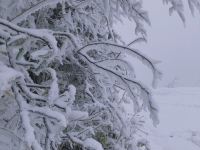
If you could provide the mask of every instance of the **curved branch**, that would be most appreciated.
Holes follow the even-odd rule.
[[[84,55],[84,57],[88,57],[87,56],[86,56],[82,53],[80,52],[83,50],[90,47],[95,46],[102,45],[106,45],[114,47],[123,49],[125,53],[132,55],[136,57],[146,65],[150,67],[153,73],[154,78],[153,81],[153,85],[157,84],[156,83],[156,79],[159,78],[160,78],[161,74],[158,70],[154,65],[152,60],[151,60],[143,54],[137,50],[136,49],[132,49],[128,47],[112,43],[102,42],[98,42],[96,43],[92,43],[85,46],[84,46],[77,51],[80,54]],[[93,63],[95,62],[90,61]],[[86,59],[90,60],[88,58]]]
[[[56,52],[58,51],[57,42],[54,36],[53,35],[51,30],[43,29],[33,29],[23,28],[16,25],[4,19],[1,19],[0,17],[0,25],[4,26],[18,33],[20,33],[28,35],[34,38],[39,39],[47,44],[49,48],[55,51]]]
[[[138,38],[137,38],[128,44],[127,47],[128,47],[138,42],[147,42],[146,38],[144,37],[140,37]]]
[[[21,13],[15,17],[11,19],[11,22],[16,24],[19,23],[27,18],[27,16],[28,16],[44,7],[51,5],[56,4],[60,2],[62,2],[62,0],[44,0],[36,4],[30,8]]]
[[[110,73],[119,78],[124,82],[123,80],[127,81],[136,85],[146,92],[148,94],[150,94],[150,92],[140,83],[136,81],[130,79],[126,77],[124,77],[120,75],[115,72],[101,66],[95,63],[90,60],[83,54],[79,51],[78,50],[78,54],[79,54],[85,58],[88,62],[92,64],[98,68],[99,68]],[[133,92],[131,91],[130,91],[131,93]]]

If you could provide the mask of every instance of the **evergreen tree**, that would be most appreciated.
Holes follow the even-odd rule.
[[[24,0],[0,0],[0,115],[0,132],[6,136],[15,139],[13,143],[9,143],[12,149],[54,150],[59,149],[76,150],[80,149],[111,150],[136,150],[141,146],[148,148],[145,142],[139,140],[136,134],[141,125],[139,117],[142,110],[148,110],[154,124],[158,124],[157,109],[152,99],[150,90],[140,81],[136,81],[134,69],[127,60],[128,55],[134,59],[138,59],[151,69],[154,77],[152,85],[156,85],[156,80],[160,78],[160,73],[155,66],[155,62],[137,50],[124,45],[120,45],[121,41],[120,36],[116,34],[113,28],[113,24],[117,21],[121,21],[122,17],[127,17],[136,24],[135,31],[136,39],[131,43],[133,44],[139,41],[145,41],[147,36],[144,24],[150,24],[150,20],[146,11],[142,9],[142,2],[139,0]],[[183,7],[182,1],[169,0],[164,0],[172,4],[170,12],[176,11],[184,22]],[[133,106],[133,113],[131,117],[127,117],[127,113],[124,107],[125,102]],[[195,6],[199,11],[199,4],[198,0],[188,0],[192,13]]]

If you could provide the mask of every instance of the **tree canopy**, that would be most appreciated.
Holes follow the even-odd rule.
[[[137,149],[141,146],[149,147],[136,135],[142,125],[140,118],[141,112],[147,109],[154,124],[158,124],[157,108],[152,99],[150,90],[142,82],[136,80],[136,73],[126,57],[129,56],[133,59],[138,59],[152,71],[153,76],[153,80],[152,84],[155,85],[161,74],[156,67],[156,62],[143,54],[138,50],[125,45],[120,44],[120,37],[113,28],[113,24],[118,21],[123,21],[123,17],[126,17],[135,23],[135,32],[136,38],[131,44],[141,41],[145,41],[148,36],[143,24],[150,24],[150,20],[147,13],[142,7],[142,1],[138,0],[28,0],[0,0],[0,116],[0,131],[13,136],[11,137],[16,139],[12,146],[13,149],[53,150],[58,149],[76,150],[80,149],[111,150],[130,150]],[[164,0],[164,2],[171,4],[170,13],[176,11],[184,22],[183,2],[180,0]],[[198,0],[188,0],[189,5],[192,13],[196,7],[200,11]],[[124,105],[128,103],[134,109],[130,117]]]

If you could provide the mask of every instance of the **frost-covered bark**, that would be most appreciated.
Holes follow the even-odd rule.
[[[141,1],[131,0],[72,0],[68,1],[62,0],[0,0],[0,91],[0,128],[19,138],[21,142],[17,143],[23,147],[28,147],[35,150],[46,149],[44,150],[65,149],[93,149],[100,150],[104,149],[123,150],[128,150],[137,149],[143,142],[138,140],[136,135],[141,125],[139,118],[140,113],[144,110],[148,110],[154,123],[158,123],[157,113],[157,109],[151,97],[151,93],[148,88],[143,85],[141,81],[136,81],[134,69],[126,59],[128,54],[131,59],[138,59],[151,69],[154,77],[153,84],[160,78],[160,73],[155,66],[155,62],[137,50],[119,44],[120,38],[113,29],[114,22],[120,20],[122,16],[127,17],[136,23],[135,34],[139,37],[130,44],[140,41],[146,40],[146,33],[143,23],[151,24],[147,12],[143,10]],[[130,103],[133,107],[134,114],[128,118],[124,106],[125,103]],[[193,5],[198,6],[197,2],[191,0],[191,9]],[[175,5],[175,2],[171,1],[170,2]]]

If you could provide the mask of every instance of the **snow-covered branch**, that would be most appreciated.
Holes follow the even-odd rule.
[[[111,49],[110,51],[114,52],[118,52],[118,53],[122,51],[123,53],[130,54],[132,56],[137,58],[150,68],[152,70],[154,78],[152,84],[155,85],[156,85],[156,80],[159,79],[160,79],[161,75],[160,71],[157,69],[152,60],[140,52],[135,49],[134,49],[124,46],[112,43],[101,42],[99,43],[95,43],[89,44],[85,46],[84,46],[78,50],[78,54],[79,53],[85,57],[88,60],[93,63],[95,63],[96,66],[98,66],[92,59],[91,60],[87,54],[87,53],[89,50],[97,48],[98,51],[99,49],[99,47],[103,49],[105,49],[102,47],[105,47]],[[129,81],[131,79],[126,78],[125,79]],[[116,49],[119,48],[121,49]],[[101,49],[100,51],[102,51]],[[110,46],[112,47],[109,47]]]
[[[10,29],[17,32],[18,33],[20,33],[31,36],[31,37],[42,40],[44,42],[48,45],[50,49],[54,50],[55,54],[56,53],[59,51],[57,46],[57,42],[55,38],[52,34],[53,34],[50,30],[42,29],[33,29],[23,28],[16,25],[6,20],[0,18],[0,25],[1,25]]]
[[[11,19],[11,22],[16,24],[19,23],[24,20],[30,15],[33,13],[34,13],[39,10],[50,5],[56,5],[58,3],[64,1],[62,0],[43,0],[39,2],[33,6],[30,7],[32,8],[29,8],[18,15]]]

